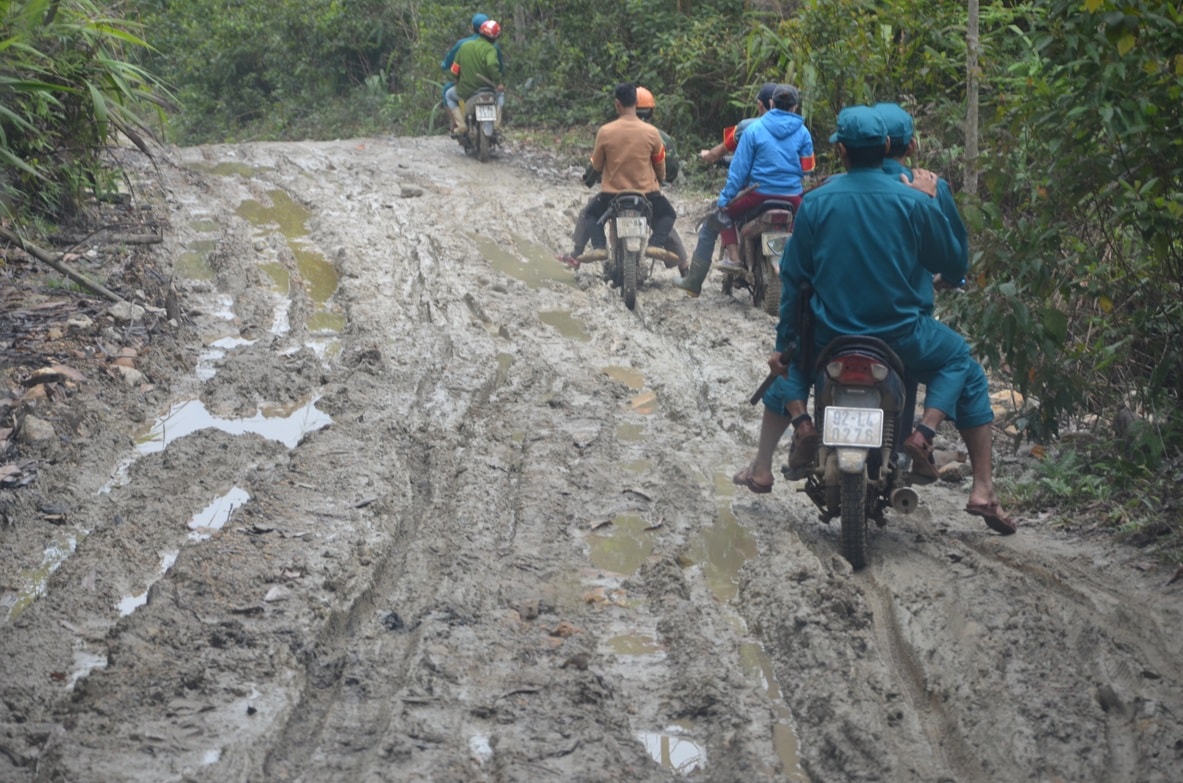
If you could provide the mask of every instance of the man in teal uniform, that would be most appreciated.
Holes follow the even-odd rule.
[[[874,108],[883,120],[890,140],[890,144],[882,169],[894,179],[898,179],[902,173],[910,182],[913,177],[911,169],[904,164],[903,159],[915,153],[914,124],[912,116],[897,103],[877,103]],[[968,235],[954,199],[950,185],[944,178],[937,178],[936,202],[947,219],[962,249],[963,261],[968,266]],[[949,280],[938,276],[933,282],[955,286],[960,283],[960,279]]]
[[[1008,535],[1016,528],[1000,507],[992,482],[992,412],[984,370],[971,358],[965,339],[930,315],[932,274],[959,280],[966,272],[964,249],[935,201],[937,177],[930,172],[916,169],[911,186],[883,175],[882,167],[888,141],[885,123],[873,108],[860,106],[846,108],[839,114],[836,133],[831,137],[848,171],[807,194],[796,217],[794,234],[781,261],[782,297],[775,352],[768,361],[774,372],[788,374],[778,378],[764,398],[765,408],[757,455],[732,481],[756,492],[769,492],[772,485],[771,461],[777,442],[791,423],[795,431],[789,464],[799,466],[815,460],[819,434],[804,405],[814,380],[813,371],[794,362],[786,368],[783,353],[796,338],[798,290],[807,283],[814,291],[809,303],[815,324],[815,353],[838,335],[873,335],[886,341],[901,358],[910,375],[927,387],[922,421],[904,443],[914,462],[930,463],[934,430],[946,416],[954,419],[967,445],[973,469],[973,480],[966,512],[983,517],[993,530]],[[867,281],[875,281],[875,296],[868,296]]]

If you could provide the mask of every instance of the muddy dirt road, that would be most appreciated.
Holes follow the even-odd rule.
[[[66,397],[25,403],[9,388],[9,413],[34,411],[57,435],[21,447],[40,462],[36,482],[1,490],[0,780],[9,781],[900,781],[1174,781],[1183,773],[1183,586],[1129,549],[1029,518],[1007,539],[962,512],[968,484],[920,488],[921,508],[872,536],[872,565],[855,575],[838,554],[837,534],[785,480],[758,497],[728,481],[753,449],[760,411],[745,401],[763,377],[773,321],[713,282],[698,301],[672,287],[675,273],[657,269],[630,313],[594,269],[573,273],[556,263],[587,193],[574,170],[517,148],[482,166],[442,137],[223,146],[171,151],[154,171],[140,163],[135,195],[169,220],[158,264],[175,273],[181,317],[171,326],[153,311],[129,322],[97,311],[71,324],[143,374],[88,374]],[[684,217],[699,213],[706,199],[675,188],[670,195]]]

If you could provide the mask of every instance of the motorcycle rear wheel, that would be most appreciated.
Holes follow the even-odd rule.
[[[760,236],[750,238],[745,244],[745,253],[753,278],[752,294],[754,306],[763,309],[769,316],[778,317],[779,311],[781,288],[777,263],[764,255]]]
[[[626,307],[630,310],[635,309],[639,272],[639,266],[641,262],[641,252],[626,251],[621,246],[620,253],[622,268],[622,282],[621,291]]]
[[[478,127],[477,132],[477,156],[480,162],[485,163],[489,161],[491,141],[489,136],[482,129]]]
[[[867,557],[867,529],[866,506],[867,476],[865,469],[858,474],[840,473],[841,540],[842,552],[855,571],[865,568]]]
[[[761,305],[767,314],[774,317],[779,317],[779,311],[781,296],[781,283],[777,266],[771,259],[762,259],[762,278]]]

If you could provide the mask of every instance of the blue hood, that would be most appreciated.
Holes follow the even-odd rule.
[[[760,119],[771,135],[779,140],[785,140],[798,131],[804,124],[803,118],[797,114],[778,109],[773,109],[763,115]]]

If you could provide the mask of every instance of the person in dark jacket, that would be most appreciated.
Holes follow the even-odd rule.
[[[772,96],[779,84],[770,82],[762,85],[756,96],[757,116],[743,119],[735,125],[724,128],[722,141],[710,149],[700,151],[700,160],[709,165],[713,165],[721,161],[727,154],[735,152],[743,132],[749,125],[757,120],[772,108]]]

